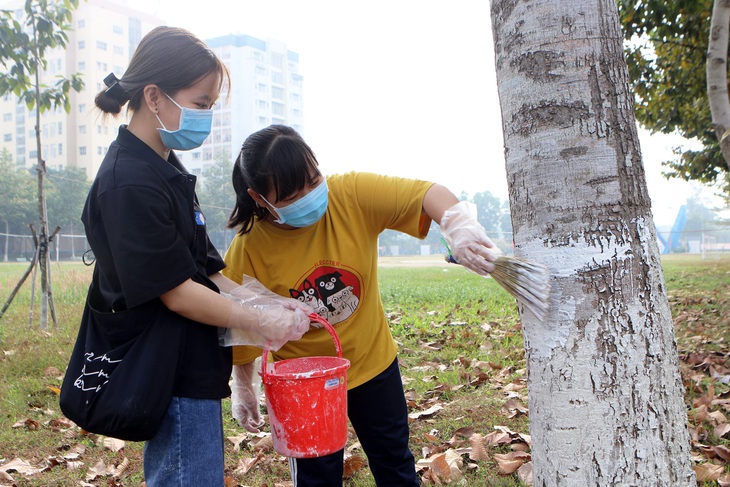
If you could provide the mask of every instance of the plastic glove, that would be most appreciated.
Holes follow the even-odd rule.
[[[259,376],[255,372],[260,361],[260,357],[257,361],[241,365],[234,365],[232,371],[232,402],[231,407],[232,415],[244,429],[252,433],[258,433],[260,428],[264,425],[264,421],[261,416],[259,407],[260,391],[260,382],[255,384],[254,379]]]
[[[303,303],[291,298],[286,298],[270,291],[258,281],[247,276],[243,285],[234,289],[229,293],[221,293],[233,303],[226,332],[220,337],[222,346],[241,345],[252,345],[275,351],[281,348],[287,341],[296,340],[308,331],[310,325],[309,312]]]
[[[445,211],[440,223],[441,232],[448,243],[454,259],[460,264],[480,275],[486,276],[495,269],[493,263],[501,252],[486,235],[486,231],[471,213],[467,202],[462,201]]]

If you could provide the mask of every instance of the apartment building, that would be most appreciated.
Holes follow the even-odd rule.
[[[41,113],[42,155],[49,169],[59,169],[70,166],[84,168],[89,178],[94,176],[109,145],[116,135],[117,127],[127,119],[123,111],[119,118],[105,117],[94,106],[94,98],[103,86],[103,78],[111,72],[122,75],[132,53],[143,36],[153,28],[164,23],[160,18],[130,8],[114,0],[87,0],[80,3],[73,17],[72,28],[68,33],[69,41],[65,50],[57,49],[46,52],[47,69],[41,74],[41,83],[52,84],[58,75],[68,77],[73,73],[81,73],[86,86],[80,93],[72,92],[70,97],[71,111],[67,114],[62,108]],[[18,104],[16,96],[10,95],[0,99],[2,147],[9,151],[16,165],[31,168],[37,163],[37,150],[35,132],[36,110],[29,111],[24,104]],[[16,18],[24,18],[23,1],[9,3],[2,8],[16,10]]]
[[[117,117],[105,115],[95,108],[94,98],[104,87],[103,80],[111,71],[121,78],[133,53],[142,37],[154,27],[166,24],[162,19],[124,5],[123,0],[84,0],[75,11],[66,49],[47,51],[47,69],[41,75],[41,83],[52,84],[58,75],[68,77],[73,73],[80,73],[85,83],[84,90],[70,94],[70,114],[61,109],[51,110],[41,114],[42,155],[49,169],[72,167],[84,168],[89,179],[94,177],[109,146],[116,136],[119,124],[127,122],[126,110]],[[288,50],[283,42],[271,39],[262,40],[246,35],[232,34],[205,40],[229,68],[232,81],[231,93],[223,93],[215,108],[212,133],[200,149],[178,153],[190,172],[200,174],[218,158],[227,155],[233,161],[247,135],[272,123],[289,124],[299,131],[303,130],[303,79],[299,72],[299,55]],[[3,149],[8,151],[16,165],[31,168],[38,162],[35,132],[36,111],[30,111],[11,94],[0,99],[0,131]],[[16,10],[16,18],[24,17],[22,0],[16,0],[1,8]]]
[[[303,78],[299,71],[299,54],[286,49],[286,43],[272,39],[261,40],[247,35],[232,34],[205,40],[206,44],[221,58],[229,70],[232,82],[229,93],[223,93],[215,107],[212,133],[199,149],[178,154],[188,170],[195,174],[200,174],[220,157],[228,157],[232,162],[237,155],[245,138],[252,133],[271,124],[283,124],[291,126],[301,133],[303,129]]]

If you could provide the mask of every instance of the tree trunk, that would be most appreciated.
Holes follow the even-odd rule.
[[[708,98],[710,105],[712,117],[712,124],[718,140],[724,160],[730,171],[730,100],[728,96],[727,77],[727,60],[730,23],[730,0],[714,0],[706,65],[707,87]]]
[[[3,261],[6,262],[8,261],[9,247],[9,241],[10,237],[9,232],[9,221],[5,219],[5,231],[4,250]]]
[[[36,122],[35,126],[37,151],[37,180],[38,194],[39,234],[37,244],[38,257],[37,262],[40,268],[41,290],[41,300],[40,329],[46,329],[48,322],[49,302],[52,307],[52,302],[50,298],[49,267],[49,241],[46,204],[44,192],[44,179],[46,172],[46,164],[42,156],[42,150],[40,126],[41,99],[40,92],[40,71],[42,67],[38,53],[37,28],[34,22],[33,29],[35,44],[35,85],[36,107]],[[50,311],[55,321],[55,310]],[[31,318],[33,303],[31,301]]]
[[[498,88],[501,103],[511,213],[517,254],[546,264],[551,272],[551,312],[545,322],[539,322],[529,313],[522,313],[527,363],[533,470],[536,486],[695,486],[677,351],[642,163],[615,0],[491,0]]]

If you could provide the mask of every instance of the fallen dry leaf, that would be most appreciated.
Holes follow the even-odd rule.
[[[721,487],[730,487],[730,474],[725,474],[727,475],[724,475],[718,479],[718,486]]]
[[[413,412],[407,416],[411,419],[419,419],[423,417],[428,417],[432,416],[443,409],[443,406],[437,404],[425,410]]]
[[[362,456],[358,455],[352,455],[344,459],[344,466],[343,477],[347,479],[353,477],[358,471],[362,470],[365,466],[365,461]]]
[[[698,482],[708,482],[717,481],[721,477],[724,472],[724,466],[720,465],[716,465],[711,463],[705,463],[698,465],[694,466],[693,469],[695,471]]]
[[[26,461],[19,458],[15,458],[8,463],[0,466],[0,470],[7,473],[16,472],[22,475],[32,475],[41,471],[41,469],[34,467]]]
[[[730,435],[730,423],[725,423],[717,425],[714,429],[714,432],[715,436],[719,438],[723,438]]]
[[[113,452],[117,452],[125,447],[125,442],[119,439],[107,437],[102,440],[103,447]]]
[[[246,457],[240,458],[238,464],[237,468],[233,472],[233,476],[242,476],[246,474],[257,464],[261,457],[262,456],[258,455],[254,457]]]
[[[524,452],[518,452],[512,452],[505,454],[494,454],[493,456],[498,466],[498,473],[501,475],[508,475],[513,473],[519,469],[523,464],[530,460],[530,455]]]
[[[518,468],[517,473],[518,478],[525,484],[529,485],[533,485],[533,474],[532,465],[531,461],[524,464]]]
[[[469,454],[469,459],[477,461],[487,461],[489,457],[486,450],[485,443],[485,438],[480,434],[476,433],[469,438],[469,442],[471,446],[471,451]]]

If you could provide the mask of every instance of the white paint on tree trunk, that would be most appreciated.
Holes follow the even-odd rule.
[[[529,399],[535,486],[690,486],[695,484],[689,453],[689,438],[675,341],[645,180],[615,1],[607,0],[491,0],[497,75],[504,131],[510,202],[517,254],[545,264],[551,272],[551,311],[544,322],[521,310],[528,367]]]

